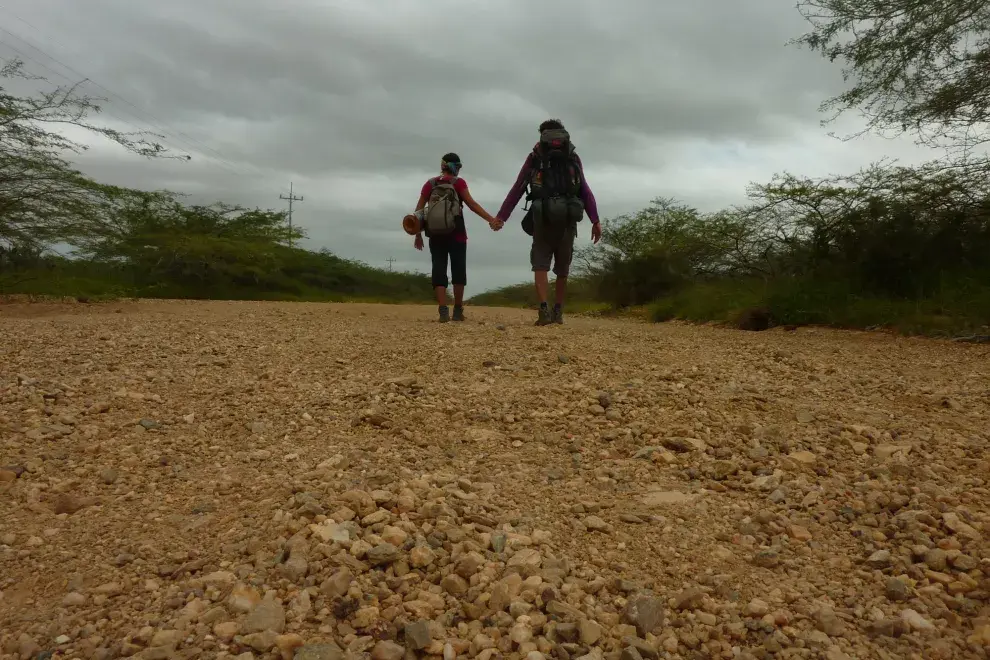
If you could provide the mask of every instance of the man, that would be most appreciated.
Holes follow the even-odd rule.
[[[591,233],[593,242],[597,244],[602,235],[596,200],[584,176],[583,166],[563,125],[558,119],[550,119],[539,125],[540,140],[526,159],[492,226],[496,231],[502,227],[528,187],[527,200],[532,204],[522,223],[525,231],[533,236],[530,257],[540,307],[536,325],[561,324],[564,320],[562,310],[578,224],[586,211],[592,223]],[[548,308],[548,275],[552,263],[556,278],[555,303],[551,312]]]

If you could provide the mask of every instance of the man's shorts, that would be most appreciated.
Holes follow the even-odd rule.
[[[534,223],[534,230],[530,258],[533,272],[545,272],[550,271],[552,261],[554,274],[558,277],[567,277],[572,262],[574,243],[576,236],[576,224],[572,222],[567,222],[558,227],[546,226],[538,217]]]

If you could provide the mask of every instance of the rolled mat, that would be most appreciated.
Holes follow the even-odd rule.
[[[406,233],[410,235],[416,235],[420,230],[420,221],[415,214],[406,214],[402,220],[402,226]]]

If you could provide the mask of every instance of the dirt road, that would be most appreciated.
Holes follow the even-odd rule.
[[[438,326],[431,307],[245,303],[143,302],[0,309],[0,657],[136,658],[410,658],[418,656],[598,660],[677,658],[983,658],[990,649],[990,350],[986,347],[809,329],[763,333],[570,317],[564,327],[534,328],[526,311],[469,308],[469,322]]]

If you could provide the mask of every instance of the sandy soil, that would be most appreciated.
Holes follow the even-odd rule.
[[[527,311],[468,308],[468,323],[437,325],[432,307],[248,303],[133,302],[92,305],[0,305],[0,658],[374,658],[657,660],[667,658],[985,658],[990,647],[990,347],[810,329],[753,333],[711,328],[570,317],[564,327],[535,328]]]

